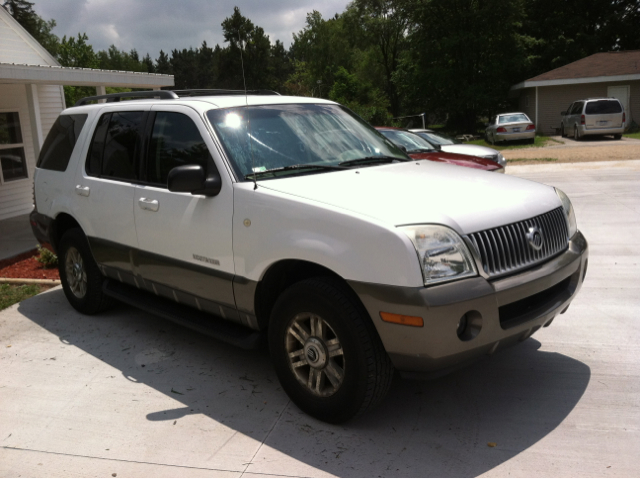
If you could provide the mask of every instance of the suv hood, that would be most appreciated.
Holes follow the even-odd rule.
[[[394,226],[427,223],[442,224],[452,227],[461,235],[519,221],[541,214],[561,206],[561,202],[552,187],[519,178],[474,169],[427,161],[411,161],[411,162],[268,180],[258,183],[258,189],[263,188],[311,200],[370,217]]]

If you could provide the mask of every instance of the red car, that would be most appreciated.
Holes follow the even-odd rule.
[[[386,127],[376,127],[376,129],[396,145],[404,149],[411,158],[420,160],[424,159],[432,161],[449,163],[455,165],[495,172],[504,173],[504,168],[493,161],[478,157],[441,151],[426,140],[420,136],[414,133],[400,128]]]

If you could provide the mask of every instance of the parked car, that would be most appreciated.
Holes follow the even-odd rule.
[[[265,336],[281,386],[295,404],[311,415],[327,422],[342,422],[379,404],[390,387],[395,369],[411,379],[448,371],[523,341],[567,309],[581,287],[587,268],[588,249],[568,197],[559,189],[518,178],[432,161],[415,161],[352,112],[329,100],[254,93],[198,90],[117,93],[84,99],[61,113],[44,142],[35,172],[35,208],[30,218],[36,238],[58,253],[61,283],[68,303],[83,314],[102,312],[114,298],[244,348],[257,347]],[[106,103],[87,104],[105,98]]]
[[[493,149],[479,145],[465,144],[458,140],[429,129],[411,129],[410,131],[417,134],[426,140],[436,148],[446,152],[459,154],[473,156],[493,161],[500,165],[502,168],[506,168],[506,160],[501,153]]]
[[[602,135],[613,135],[614,139],[620,140],[624,131],[624,127],[626,119],[626,115],[623,107],[619,100],[615,98],[593,98],[573,102],[566,111],[561,112],[562,117],[561,124],[561,136],[571,135],[577,141],[585,136]]]
[[[388,127],[376,127],[376,129],[395,144],[405,150],[413,159],[426,160],[448,163],[460,166],[496,172],[503,173],[505,168],[491,160],[481,158],[462,154],[447,152],[437,148],[421,136],[410,131],[398,128]]]
[[[535,125],[525,113],[517,112],[515,113],[504,113],[492,117],[485,130],[485,136],[488,143],[493,144],[505,141],[528,140],[533,144],[535,140]]]

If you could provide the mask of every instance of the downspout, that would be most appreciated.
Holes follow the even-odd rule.
[[[536,86],[535,89],[535,124],[537,130],[539,124],[538,123],[538,86]]]

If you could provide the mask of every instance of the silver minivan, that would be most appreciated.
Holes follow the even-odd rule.
[[[561,112],[562,117],[561,124],[561,136],[572,136],[576,141],[587,135],[612,135],[616,139],[621,139],[626,119],[624,109],[619,100],[615,98],[593,98],[573,102],[566,111]]]

